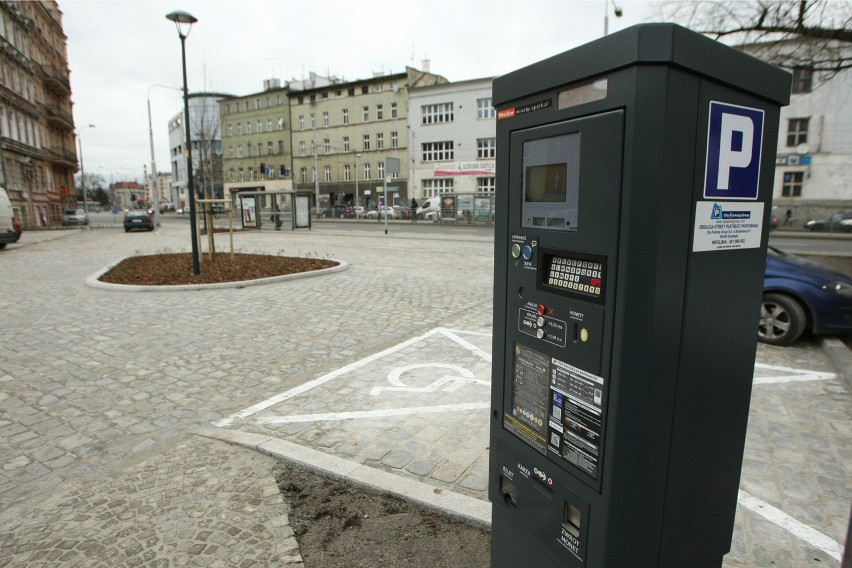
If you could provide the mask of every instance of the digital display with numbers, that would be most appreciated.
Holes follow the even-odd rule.
[[[602,303],[605,290],[606,257],[582,253],[550,252],[544,251],[541,275],[541,284],[548,289],[562,292],[567,295],[579,297]]]

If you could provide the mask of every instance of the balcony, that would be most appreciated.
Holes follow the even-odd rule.
[[[54,164],[59,164],[67,167],[76,168],[78,165],[76,153],[62,148],[57,148],[45,147],[43,150],[45,158],[50,162]]]
[[[56,127],[68,130],[73,130],[74,126],[72,114],[66,111],[53,107],[44,106],[44,113],[49,123]]]
[[[55,93],[66,96],[71,95],[71,89],[70,82],[66,74],[64,74],[54,67],[45,65],[41,69],[44,86]]]

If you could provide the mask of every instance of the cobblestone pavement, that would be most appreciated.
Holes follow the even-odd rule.
[[[286,528],[286,505],[268,500],[268,458],[187,433],[195,426],[212,423],[225,430],[272,435],[406,477],[484,500],[487,483],[488,414],[493,239],[403,235],[367,223],[356,232],[289,232],[237,234],[237,250],[339,258],[351,263],[348,271],[268,286],[189,292],[130,293],[87,288],[85,278],[127,254],[186,250],[186,226],[165,224],[157,233],[125,233],[115,229],[68,231],[9,247],[0,257],[0,310],[4,322],[0,331],[0,565],[34,562],[37,554],[48,564],[109,565],[86,552],[118,554],[119,564],[202,563],[229,565],[236,559],[253,560],[243,541],[258,541],[256,563],[273,566],[267,555],[278,555],[281,564],[296,562]],[[852,489],[850,394],[831,362],[814,343],[783,349],[760,346],[733,549],[724,566],[839,566],[837,551],[845,539]],[[233,519],[214,519],[217,498],[227,499]],[[193,500],[199,503],[196,516],[183,514]],[[225,535],[236,527],[244,531],[229,541]]]

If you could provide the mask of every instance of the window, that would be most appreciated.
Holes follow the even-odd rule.
[[[376,135],[377,149],[384,149],[384,137],[383,133],[377,133]]]
[[[384,179],[385,173],[385,169],[384,162],[379,162],[377,165],[377,177],[379,180]]]
[[[330,123],[328,111],[323,111],[322,118],[323,123],[323,127],[328,127]]]
[[[324,167],[324,181],[326,182],[330,182],[331,180],[331,166],[327,165],[325,166]]]
[[[350,141],[348,136],[344,136],[343,139],[343,150],[346,152],[350,151]]]
[[[234,158],[234,150],[232,146],[229,146],[228,153],[228,157],[230,158]]]
[[[324,140],[324,150],[325,154],[330,154],[331,152],[331,148],[330,139],[326,138]]]
[[[266,124],[266,128],[267,132],[271,132],[273,129],[272,119],[267,119]]]
[[[307,171],[305,167],[300,168],[300,175],[301,183],[306,183],[307,181]]]
[[[383,118],[383,105],[381,104],[377,104],[377,120],[382,120]]]
[[[363,122],[368,122],[369,120],[369,107],[364,105],[363,110]]]
[[[260,141],[258,144],[257,142],[257,154],[258,156],[262,156],[263,154],[263,145]]]
[[[363,134],[363,143],[362,147],[364,151],[366,151],[370,150],[370,136],[369,134],[365,134],[364,136]]]
[[[278,129],[280,130],[284,130],[285,122],[283,117],[279,117],[278,120]]]
[[[477,139],[477,158],[482,159],[496,158],[496,138],[485,138],[483,139]]]
[[[421,106],[422,122],[423,125],[449,122],[453,122],[453,103],[439,103],[441,104],[425,105]]]
[[[483,98],[481,99],[477,99],[477,119],[487,119],[496,117],[496,112],[492,105],[492,98]]]
[[[343,109],[342,112],[342,116],[344,126],[349,124],[349,113],[348,109]]]
[[[353,96],[355,95],[355,91],[354,87],[352,87],[348,89],[347,92],[349,96]]]
[[[237,126],[237,133],[238,135],[242,135],[242,123],[238,123]]]
[[[238,146],[237,149],[237,156],[238,158],[242,158],[243,156],[243,151],[242,146]]]
[[[299,150],[300,156],[305,156],[306,154],[306,146],[305,141],[300,141],[299,144]]]
[[[245,174],[243,168],[240,168],[239,173],[239,180],[241,181],[245,181]]]
[[[793,69],[793,75],[791,91],[794,94],[811,92],[812,88],[812,80],[813,70],[808,67],[798,67]]]
[[[316,167],[312,167],[312,176],[311,181],[314,182],[317,180],[317,171]]]
[[[364,177],[363,179],[368,180],[370,180],[371,170],[370,165],[369,163],[365,163],[363,167]]]
[[[304,115],[300,115],[299,118],[298,123],[299,121],[299,130],[304,130],[305,128],[305,122]]]
[[[807,137],[809,121],[809,118],[797,118],[788,120],[787,147],[794,147],[807,142]]]
[[[391,148],[395,148],[394,149],[399,147],[398,132],[394,131],[392,132],[391,133]]]
[[[249,141],[246,145],[247,152],[247,156],[250,157],[252,157],[252,145]]]
[[[482,193],[495,193],[495,177],[477,177],[477,192]]]
[[[398,114],[397,103],[392,101],[391,106],[391,118],[394,119],[398,118]]]
[[[345,163],[343,173],[344,180],[343,181],[347,182],[351,181],[351,169],[349,165]]]
[[[255,109],[257,110],[261,109],[261,99],[257,97],[256,102]]]
[[[365,85],[361,87],[361,94],[367,94],[369,93],[369,89],[368,85]]]
[[[256,132],[260,133],[261,131],[262,133],[262,121],[258,119],[256,127]]]
[[[278,152],[280,153],[284,153],[284,142],[283,140],[279,140],[278,143]]]
[[[426,179],[422,180],[423,195],[425,198],[434,197],[441,194],[453,193],[454,189],[453,180],[444,178],[442,179]]]
[[[311,128],[314,129],[316,128],[317,124],[316,119],[316,115],[315,113],[311,113],[310,117],[311,119]]]
[[[804,172],[785,172],[783,175],[782,192],[782,196],[787,197],[799,197],[801,196]]]
[[[252,127],[251,123],[247,121],[246,124],[246,134],[252,134]]]
[[[375,86],[375,92],[382,92],[383,88],[383,84],[381,83],[377,83]]]
[[[423,162],[434,161],[445,161],[454,159],[454,142],[450,141],[439,142],[425,143],[421,144],[421,159]]]
[[[229,123],[227,128],[228,136],[231,136],[233,133],[233,125]]]

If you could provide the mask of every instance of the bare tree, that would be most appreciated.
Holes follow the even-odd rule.
[[[822,83],[852,65],[852,2],[845,0],[739,0],[725,1],[703,0],[666,0],[657,5],[657,16],[662,21],[672,21],[729,44],[748,47],[749,53],[786,69],[809,68]]]

